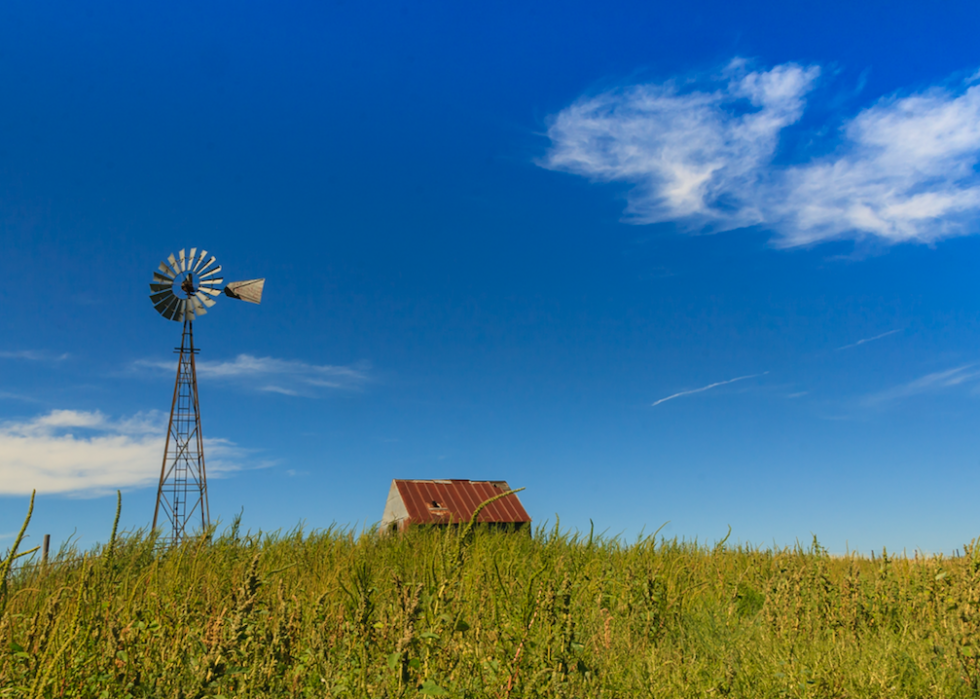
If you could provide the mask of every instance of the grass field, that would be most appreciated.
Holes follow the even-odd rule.
[[[806,549],[766,550],[721,544],[708,546],[649,537],[633,543],[562,533],[558,527],[538,528],[532,534],[486,531],[465,526],[449,530],[419,530],[388,537],[335,530],[279,535],[242,535],[234,525],[220,535],[200,537],[166,551],[141,533],[126,535],[83,555],[64,549],[45,566],[6,556],[0,593],[0,697],[644,697],[980,697],[980,549],[973,543],[958,558],[831,557],[815,542]]]

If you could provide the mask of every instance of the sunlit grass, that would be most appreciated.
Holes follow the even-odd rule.
[[[962,558],[830,557],[816,542],[807,549],[762,550],[744,546],[708,546],[649,537],[631,544],[540,527],[530,534],[471,529],[417,530],[388,538],[336,529],[275,535],[242,535],[235,524],[223,534],[196,538],[165,552],[143,533],[125,535],[84,555],[64,549],[46,566],[19,559],[0,594],[0,697],[403,697],[426,696],[469,697],[974,697],[980,695],[980,549],[971,544]]]

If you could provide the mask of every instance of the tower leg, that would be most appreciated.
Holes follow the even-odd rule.
[[[175,386],[153,520],[153,529],[162,528],[161,538],[171,544],[178,544],[199,520],[203,531],[210,525],[203,442],[196,376],[195,349],[193,343],[192,321],[185,319],[183,329]]]

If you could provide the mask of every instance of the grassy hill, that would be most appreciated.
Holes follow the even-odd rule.
[[[224,534],[196,538],[166,552],[141,533],[126,535],[84,555],[65,550],[46,566],[18,561],[0,592],[0,696],[5,697],[557,697],[976,697],[980,686],[980,549],[971,544],[959,558],[830,557],[816,542],[807,550],[764,550],[646,538],[635,543],[568,535],[553,527],[523,534],[468,529],[423,530],[387,537],[336,530],[280,535],[241,535],[235,525]]]

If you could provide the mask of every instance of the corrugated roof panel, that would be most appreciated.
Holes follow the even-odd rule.
[[[469,521],[477,507],[482,503],[510,489],[505,481],[431,480],[396,480],[395,482],[412,523],[453,522]],[[529,523],[531,519],[514,493],[486,506],[480,513],[478,521],[482,523]]]
[[[409,520],[416,520],[424,509],[421,497],[417,489],[404,487],[402,481],[396,481],[396,485],[404,503],[408,516]]]
[[[494,518],[503,521],[522,521],[528,516],[517,497],[505,497],[493,503],[488,507],[492,510]],[[496,487],[491,484],[486,484],[488,498],[507,490],[508,486]]]
[[[480,487],[480,483],[469,483],[467,487],[457,483],[454,483],[450,490],[450,496],[453,498],[455,511],[459,512],[460,516],[468,522],[480,503],[489,498],[479,496]],[[480,516],[481,522],[486,511],[486,507]]]
[[[489,505],[487,509],[491,509],[495,518],[503,520],[513,520],[515,517],[520,518],[520,513],[514,508],[514,502],[517,499],[503,498]],[[504,491],[497,488],[490,484],[486,484],[484,487],[487,493],[487,499]]]
[[[480,517],[481,521],[521,521],[515,519],[511,512],[508,512],[504,503],[511,498],[503,498],[488,505],[481,513]],[[499,489],[488,483],[481,483],[477,485],[478,499],[483,502],[496,496],[506,491]]]

